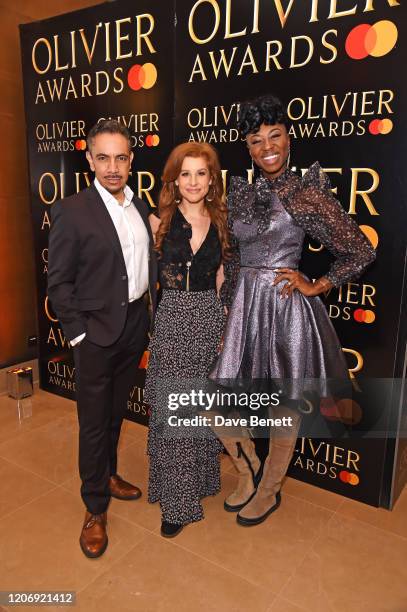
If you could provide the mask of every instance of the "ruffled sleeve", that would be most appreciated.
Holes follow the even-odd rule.
[[[223,305],[230,309],[232,303],[240,269],[240,255],[239,242],[233,232],[233,223],[236,212],[236,196],[238,192],[238,181],[243,181],[238,177],[232,177],[227,198],[228,218],[228,225],[230,236],[230,249],[228,259],[223,262],[225,279],[220,290],[220,297]]]
[[[363,272],[375,259],[376,255],[372,246],[353,219],[348,215],[337,200],[332,195],[330,182],[328,177],[316,161],[300,181],[285,185],[278,193],[280,200],[287,211],[302,228],[307,233],[330,251],[336,257],[325,277],[336,287],[344,283],[359,277]]]

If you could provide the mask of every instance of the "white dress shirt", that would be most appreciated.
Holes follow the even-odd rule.
[[[115,227],[121,246],[127,272],[129,303],[139,298],[148,290],[148,269],[149,247],[149,237],[144,223],[138,211],[132,203],[134,193],[127,184],[124,188],[125,201],[121,205],[112,194],[101,185],[96,177],[94,184],[103,201]],[[82,334],[69,342],[73,347],[82,341],[86,334]]]

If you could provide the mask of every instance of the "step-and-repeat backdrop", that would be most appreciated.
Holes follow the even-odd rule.
[[[325,297],[328,313],[338,333],[354,383],[355,394],[335,405],[321,403],[319,419],[329,425],[342,424],[341,438],[299,438],[289,473],[298,478],[374,505],[391,506],[407,477],[407,447],[400,431],[404,417],[401,407],[406,325],[402,318],[405,263],[406,128],[401,119],[407,100],[407,87],[402,73],[406,49],[404,28],[407,21],[405,6],[399,0],[181,0],[157,4],[144,0],[120,0],[21,27],[21,37],[32,208],[37,260],[41,386],[48,391],[75,398],[74,368],[70,349],[46,295],[47,247],[51,205],[58,199],[84,188],[93,179],[85,160],[86,132],[100,118],[115,117],[129,126],[135,155],[130,186],[153,207],[160,187],[160,176],[165,159],[174,144],[188,140],[209,142],[218,148],[226,187],[231,175],[251,176],[249,155],[235,128],[239,101],[272,92],[282,98],[288,107],[291,126],[291,164],[302,174],[317,159],[330,177],[334,190],[346,211],[354,218],[378,252],[376,263],[361,279],[331,290]],[[331,258],[322,246],[307,240],[302,269],[314,278],[326,272]],[[128,417],[146,423],[148,419],[142,392],[144,371],[142,367],[128,401]]]
[[[101,118],[116,118],[130,129],[134,157],[130,184],[137,195],[153,207],[158,193],[162,168],[173,143],[174,57],[174,30],[175,8],[172,0],[158,5],[147,0],[124,0],[102,5],[22,26],[21,37],[32,211],[36,247],[38,302],[40,382],[42,389],[70,398],[75,398],[75,371],[70,348],[46,294],[50,209],[55,201],[85,188],[94,179],[85,157],[87,131]],[[128,402],[128,417],[147,423],[147,409],[142,400],[145,370],[140,369]]]

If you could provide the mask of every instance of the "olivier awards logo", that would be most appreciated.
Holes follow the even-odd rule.
[[[329,298],[329,304],[327,305],[328,313],[331,319],[340,319],[344,321],[353,321],[359,323],[365,323],[369,324],[374,322],[376,317],[374,310],[376,303],[376,287],[371,284],[353,282],[349,282],[337,288],[331,288],[325,292],[326,298]]]
[[[47,123],[38,123],[35,128],[36,146],[37,153],[56,153],[78,151],[82,151],[86,150],[86,132],[85,121],[80,119],[74,119],[76,120]]]
[[[188,128],[191,130],[188,137],[188,141],[207,142],[211,144],[224,143],[233,143],[240,139],[239,133],[236,127],[239,109],[239,104],[234,103],[229,105],[216,105],[212,107],[194,107],[189,110],[187,117]]]
[[[292,122],[289,132],[294,139],[303,139],[332,138],[356,136],[364,136],[369,133],[373,135],[387,135],[393,130],[393,122],[389,117],[377,118],[386,115],[393,115],[392,105],[395,95],[395,91],[388,89],[375,90],[351,91],[341,94],[326,93],[304,97],[295,97],[290,100],[287,105],[288,116]]]
[[[44,311],[48,322],[49,328],[46,344],[52,347],[57,348],[70,348],[71,346],[69,342],[66,338],[61,327],[60,327],[58,318],[52,309],[48,296],[46,296],[44,300]]]
[[[98,121],[106,119],[115,119],[127,127],[130,133],[131,143],[131,148],[144,148],[142,147],[154,148],[158,146],[160,142],[160,138],[158,132],[160,131],[159,122],[159,112],[150,112],[148,113],[132,113],[128,115],[121,114],[117,114],[113,116],[100,117]]]
[[[292,462],[292,466],[317,475],[335,480],[338,479],[345,484],[355,486],[359,484],[360,480],[360,454],[353,450],[322,441],[310,438],[302,437],[297,442],[297,444]]]
[[[147,51],[150,55],[157,52],[152,39],[155,25],[154,17],[149,13],[132,16],[97,24],[92,27],[82,27],[69,32],[57,33],[50,37],[43,36],[36,39],[31,50],[31,64],[39,78],[36,87],[35,104],[45,104],[55,102],[65,102],[97,96],[102,96],[109,93],[121,94],[126,87],[133,91],[148,90],[154,86],[158,77],[156,66],[152,62],[136,63],[128,67],[129,60],[140,57]]]
[[[289,35],[275,37],[275,30],[279,28],[281,32],[294,16],[293,7],[304,2],[291,0],[283,6],[282,0],[270,2],[270,12],[267,19],[260,20],[260,12],[262,8],[260,0],[248,0],[251,10],[251,16],[244,24],[233,0],[227,0],[224,4],[218,0],[197,0],[191,9],[188,20],[188,31],[190,39],[197,45],[206,46],[221,35],[224,41],[234,40],[234,46],[224,49],[215,48],[196,55],[190,70],[188,83],[220,78],[233,78],[256,74],[298,69],[308,65],[313,61],[322,65],[329,65],[345,54],[351,59],[376,58],[388,54],[396,45],[398,34],[395,24],[388,20],[382,20],[372,25],[362,24],[352,29],[342,47],[340,31],[336,26],[336,20],[360,13],[367,13],[375,11],[375,0],[369,0],[347,9],[339,9],[337,0],[330,0],[324,3],[313,0],[307,4],[307,13],[306,20],[310,24],[326,20],[332,26],[316,37],[309,34]],[[257,34],[264,34],[265,42],[255,46],[252,42]],[[394,8],[400,6],[399,0],[387,0],[388,8]]]
[[[148,409],[144,402],[144,390],[142,386],[136,385],[131,389],[127,403],[127,410],[131,413],[135,415],[140,415],[144,417],[148,417]]]
[[[140,383],[141,384],[135,384],[132,388],[130,392],[129,396],[127,400],[127,410],[131,413],[135,415],[139,415],[145,417],[149,416],[149,411],[147,407],[144,403],[144,384]],[[149,358],[150,354],[147,349],[143,354],[138,365],[138,370],[146,370],[148,366]]]
[[[59,388],[74,392],[76,391],[75,380],[75,367],[59,358],[54,358],[48,361],[47,365],[48,375],[49,373],[48,382],[49,384]]]

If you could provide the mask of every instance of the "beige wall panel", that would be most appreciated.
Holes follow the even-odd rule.
[[[11,3],[7,0],[0,0],[0,117],[3,147],[0,148],[0,367],[35,357],[35,350],[27,348],[27,336],[36,332],[36,300],[35,277],[33,258],[33,244],[29,198],[29,182],[28,178],[20,46],[19,37],[19,24],[51,17],[101,3],[90,0],[59,0],[55,2],[48,0],[20,0],[16,3]]]

